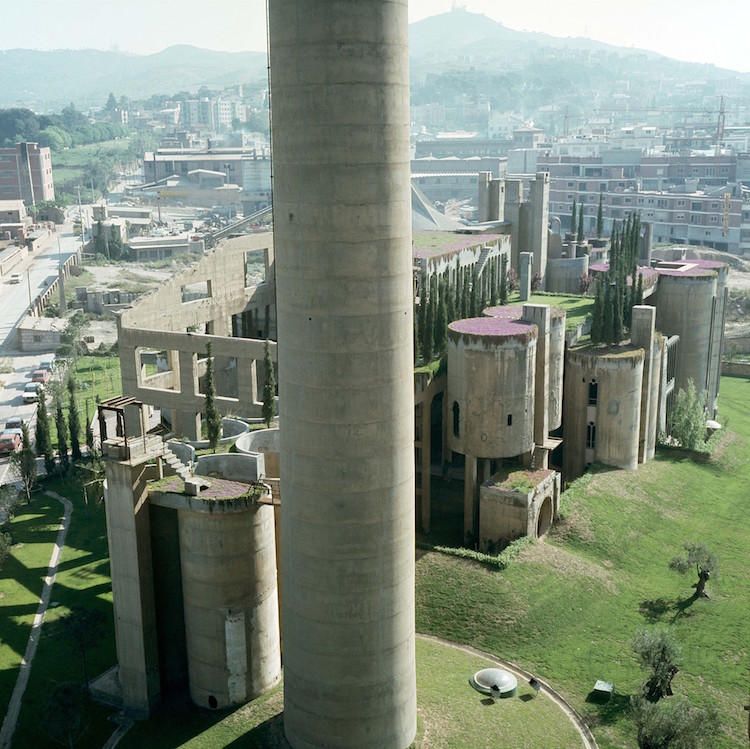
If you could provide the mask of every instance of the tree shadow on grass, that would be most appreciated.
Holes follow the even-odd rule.
[[[670,622],[672,625],[679,619],[693,616],[695,612],[689,610],[697,599],[695,595],[688,598],[680,600],[661,598],[644,600],[639,605],[639,613],[650,623],[659,623],[671,613]]]
[[[672,609],[674,604],[670,599],[663,598],[651,599],[642,601],[639,605],[639,612],[648,622],[655,623],[661,621],[662,617]]]
[[[696,612],[691,610],[690,609],[694,603],[699,599],[695,594],[685,599],[677,601],[672,608],[675,612],[672,618],[672,625],[679,619],[692,617]]]
[[[613,694],[608,698],[592,690],[587,696],[585,702],[590,706],[591,710],[587,719],[588,725],[608,725],[616,722],[628,712],[630,705],[630,695]]]

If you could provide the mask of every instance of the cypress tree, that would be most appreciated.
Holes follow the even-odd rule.
[[[450,279],[450,274],[448,274],[448,281],[445,288],[446,309],[447,323],[453,322],[456,318],[455,291],[454,285],[451,284]]]
[[[602,341],[610,344],[614,338],[614,313],[613,292],[611,284],[607,282],[606,284],[603,307],[603,318]]]
[[[438,355],[442,355],[444,351],[446,339],[448,320],[446,298],[447,294],[445,282],[441,282],[435,318],[435,331],[434,335],[435,345],[435,350]]]
[[[499,301],[502,306],[506,305],[508,301],[508,260],[507,255],[503,254],[501,262],[500,295]]]
[[[591,337],[592,343],[597,344],[602,343],[602,337],[604,318],[604,304],[602,296],[602,288],[601,275],[597,279],[597,281],[591,330]]]
[[[584,209],[583,202],[580,206],[579,211],[578,223],[577,232],[577,243],[581,245],[584,241],[584,216],[583,218]]]
[[[623,307],[621,294],[616,287],[615,292],[613,296],[614,304],[612,330],[613,338],[609,341],[613,344],[619,344],[623,336],[623,318],[622,311]]]
[[[600,192],[599,201],[597,216],[597,223],[596,227],[597,235],[597,239],[601,239],[603,232],[603,196]]]
[[[59,471],[63,476],[68,473],[69,464],[68,447],[66,435],[67,427],[63,412],[61,400],[57,398],[55,406],[55,421],[57,432],[57,442],[59,458]]]
[[[577,232],[577,205],[574,197],[572,205],[571,220],[571,226],[570,231],[573,236],[576,236]]]
[[[216,393],[214,379],[214,368],[212,352],[212,345],[210,340],[207,345],[207,358],[206,377],[205,400],[206,431],[209,444],[215,454],[221,435],[221,418],[216,405]],[[266,352],[268,352],[268,343],[266,339]],[[265,409],[265,400],[263,404],[263,409]],[[264,399],[265,397],[265,386],[264,388]]]
[[[262,417],[267,428],[270,426],[276,413],[276,405],[275,401],[276,389],[275,376],[273,364],[271,359],[269,342],[267,338],[265,341],[264,360],[264,381],[262,405]]]
[[[641,305],[643,304],[644,300],[643,275],[639,273],[637,279],[636,304]]]
[[[68,423],[72,456],[73,463],[81,459],[80,438],[80,418],[76,398],[76,384],[72,376],[68,376],[66,385],[69,397]]]
[[[464,268],[463,273],[462,304],[461,313],[461,317],[465,319],[471,316],[470,312],[471,306],[470,307],[471,287],[470,276],[468,268]]]
[[[454,290],[455,294],[454,313],[454,320],[460,318],[462,307],[462,281],[457,258],[454,273]]]
[[[489,299],[490,306],[496,306],[498,302],[497,266],[497,258],[493,258],[491,262],[490,277],[490,301]]]
[[[426,335],[427,321],[427,290],[426,286],[427,280],[423,275],[418,313],[418,339],[420,343],[419,353],[420,353],[424,359],[424,344]]]
[[[54,456],[51,442],[49,418],[47,411],[44,389],[40,388],[38,392],[38,399],[36,412],[37,418],[36,424],[35,447],[36,455],[44,457],[45,470],[48,476],[53,474],[55,465]]]
[[[470,294],[469,311],[468,317],[475,317],[478,315],[479,297],[479,280],[475,265],[472,270],[472,274]]]
[[[425,313],[425,331],[423,343],[423,358],[425,362],[431,361],[434,353],[434,336],[436,309],[436,294],[433,287],[432,278],[430,284],[430,295],[426,302]]]

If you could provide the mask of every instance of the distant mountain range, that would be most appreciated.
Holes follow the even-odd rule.
[[[43,51],[17,49],[0,52],[0,107],[29,106],[38,112],[57,111],[72,101],[80,108],[105,103],[110,91],[117,97],[145,98],[153,94],[173,94],[179,91],[196,91],[202,86],[217,89],[232,85],[265,81],[267,73],[267,58],[264,52],[229,53],[212,51],[179,44],[152,55],[137,55],[113,51],[87,50],[65,50]],[[750,82],[750,74],[731,73],[712,66],[673,61],[652,52],[617,47],[585,38],[558,38],[546,34],[513,30],[483,15],[456,8],[450,12],[424,19],[410,25],[410,50],[413,80],[443,73],[471,59],[486,72],[503,74],[522,72],[524,65],[544,55],[548,59],[556,54],[588,53],[610,61],[617,76],[628,70],[623,61],[641,67],[657,65],[661,75],[668,68],[670,75],[686,80],[735,76],[745,83]]]
[[[135,55],[121,52],[94,50],[62,50],[45,51],[17,49],[0,52],[0,107],[28,106],[39,112],[59,109],[72,101],[79,109],[98,104],[103,107],[111,91],[118,97],[145,98],[153,94],[171,94],[181,91],[197,91],[201,86],[216,89],[262,79],[267,76],[267,55],[262,52],[227,53],[207,50],[187,45],[176,45],[152,55]]]

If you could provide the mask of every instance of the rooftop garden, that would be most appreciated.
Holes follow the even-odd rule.
[[[202,488],[197,496],[204,500],[220,501],[235,500],[246,498],[252,501],[258,500],[267,492],[263,484],[250,484],[211,477],[201,477],[209,486]],[[149,490],[154,493],[187,495],[185,483],[181,476],[173,475],[149,483]]]
[[[485,243],[497,241],[503,234],[462,234],[451,232],[429,231],[413,232],[412,241],[413,257],[424,258],[434,255],[446,254],[481,245]]]
[[[496,476],[489,486],[506,491],[513,491],[523,493],[527,493],[535,488],[547,478],[556,472],[551,469],[538,469],[533,471],[527,470],[513,470],[501,473]]]

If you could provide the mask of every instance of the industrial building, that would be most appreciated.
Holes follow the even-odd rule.
[[[404,1],[338,5],[335,24],[323,0],[280,0],[269,6],[274,157],[274,232],[230,238],[187,270],[119,314],[118,328],[124,397],[99,408],[107,481],[107,515],[121,695],[125,709],[146,716],[174,692],[186,688],[195,704],[212,709],[240,704],[278,683],[283,642],[285,735],[293,749],[320,747],[406,749],[415,739],[417,716],[414,629],[414,550],[416,521],[429,530],[432,401],[441,396],[443,449],[464,458],[464,528],[474,545],[489,549],[524,534],[544,536],[557,514],[561,481],[558,464],[575,476],[596,459],[632,468],[653,455],[658,419],[668,407],[667,386],[695,376],[713,394],[717,386],[726,291],[724,266],[674,262],[656,269],[650,306],[635,307],[630,341],[613,350],[584,343],[585,325],[567,331],[565,315],[552,304],[528,304],[533,274],[543,289],[555,279],[549,261],[578,270],[583,255],[606,264],[607,249],[564,239],[549,229],[549,174],[537,172],[526,199],[520,182],[482,174],[477,192],[481,225],[455,233],[411,234],[415,202],[410,187],[407,5]],[[413,303],[425,301],[434,274],[469,273],[482,284],[504,260],[521,275],[521,304],[450,323],[446,372],[414,373]],[[200,441],[208,344],[212,347],[219,410],[247,419],[259,417],[264,338],[278,364],[279,426],[232,455],[193,459],[190,451],[149,432],[150,407],[158,407],[163,429]],[[702,317],[692,332],[680,305]],[[651,259],[646,235],[643,258]]]

